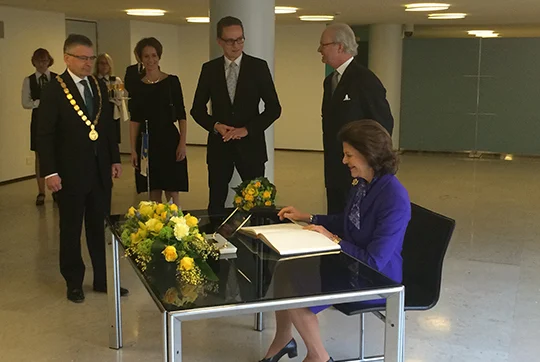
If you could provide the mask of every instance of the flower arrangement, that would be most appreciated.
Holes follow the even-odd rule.
[[[128,256],[134,256],[136,262],[144,273],[149,263],[153,261],[164,261],[176,264],[176,278],[185,289],[185,285],[200,286],[207,281],[216,281],[217,277],[207,263],[208,259],[219,259],[219,252],[213,244],[205,239],[204,235],[200,233],[197,218],[189,214],[184,215],[174,203],[166,204],[142,201],[137,208],[131,206],[126,215],[126,220],[122,227],[121,239]],[[155,258],[164,258],[160,260]]]
[[[276,187],[265,177],[260,177],[250,181],[245,181],[232,189],[237,193],[232,204],[236,207],[248,211],[255,207],[275,207]]]

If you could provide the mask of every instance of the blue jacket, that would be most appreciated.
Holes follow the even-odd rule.
[[[347,206],[343,214],[331,215],[316,215],[314,222],[323,226],[331,232],[342,238],[341,245],[342,251],[361,261],[397,282],[402,282],[402,266],[403,262],[401,254],[405,232],[411,216],[410,200],[407,191],[394,175],[385,175],[373,181],[366,195],[360,202],[360,231],[349,220],[348,216],[353,203],[356,187],[352,187]]]

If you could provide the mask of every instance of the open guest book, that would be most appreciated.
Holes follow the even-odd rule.
[[[341,250],[340,245],[334,242],[325,236],[317,232],[303,229],[302,226],[291,223],[286,223],[282,224],[278,224],[250,227],[243,227],[239,229],[240,233],[259,239],[269,246],[272,249],[282,256],[304,254],[308,254]]]

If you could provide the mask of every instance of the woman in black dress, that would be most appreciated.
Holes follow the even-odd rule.
[[[148,172],[150,196],[151,201],[162,202],[162,193],[165,193],[166,200],[172,199],[175,204],[179,206],[179,191],[188,191],[188,180],[186,150],[186,115],[180,82],[177,76],[164,73],[160,70],[159,65],[163,49],[161,43],[153,37],[140,40],[136,46],[136,50],[146,70],[146,74],[140,81],[130,95],[132,104],[132,109],[130,130],[131,138],[131,159],[135,172],[137,193],[147,192],[147,177],[141,175],[141,134],[146,130],[146,121],[148,121],[149,144],[148,151]]]

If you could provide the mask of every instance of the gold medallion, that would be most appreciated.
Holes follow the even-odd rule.
[[[89,133],[89,137],[92,141],[96,141],[97,140],[99,136],[98,132],[94,129],[92,129]]]

